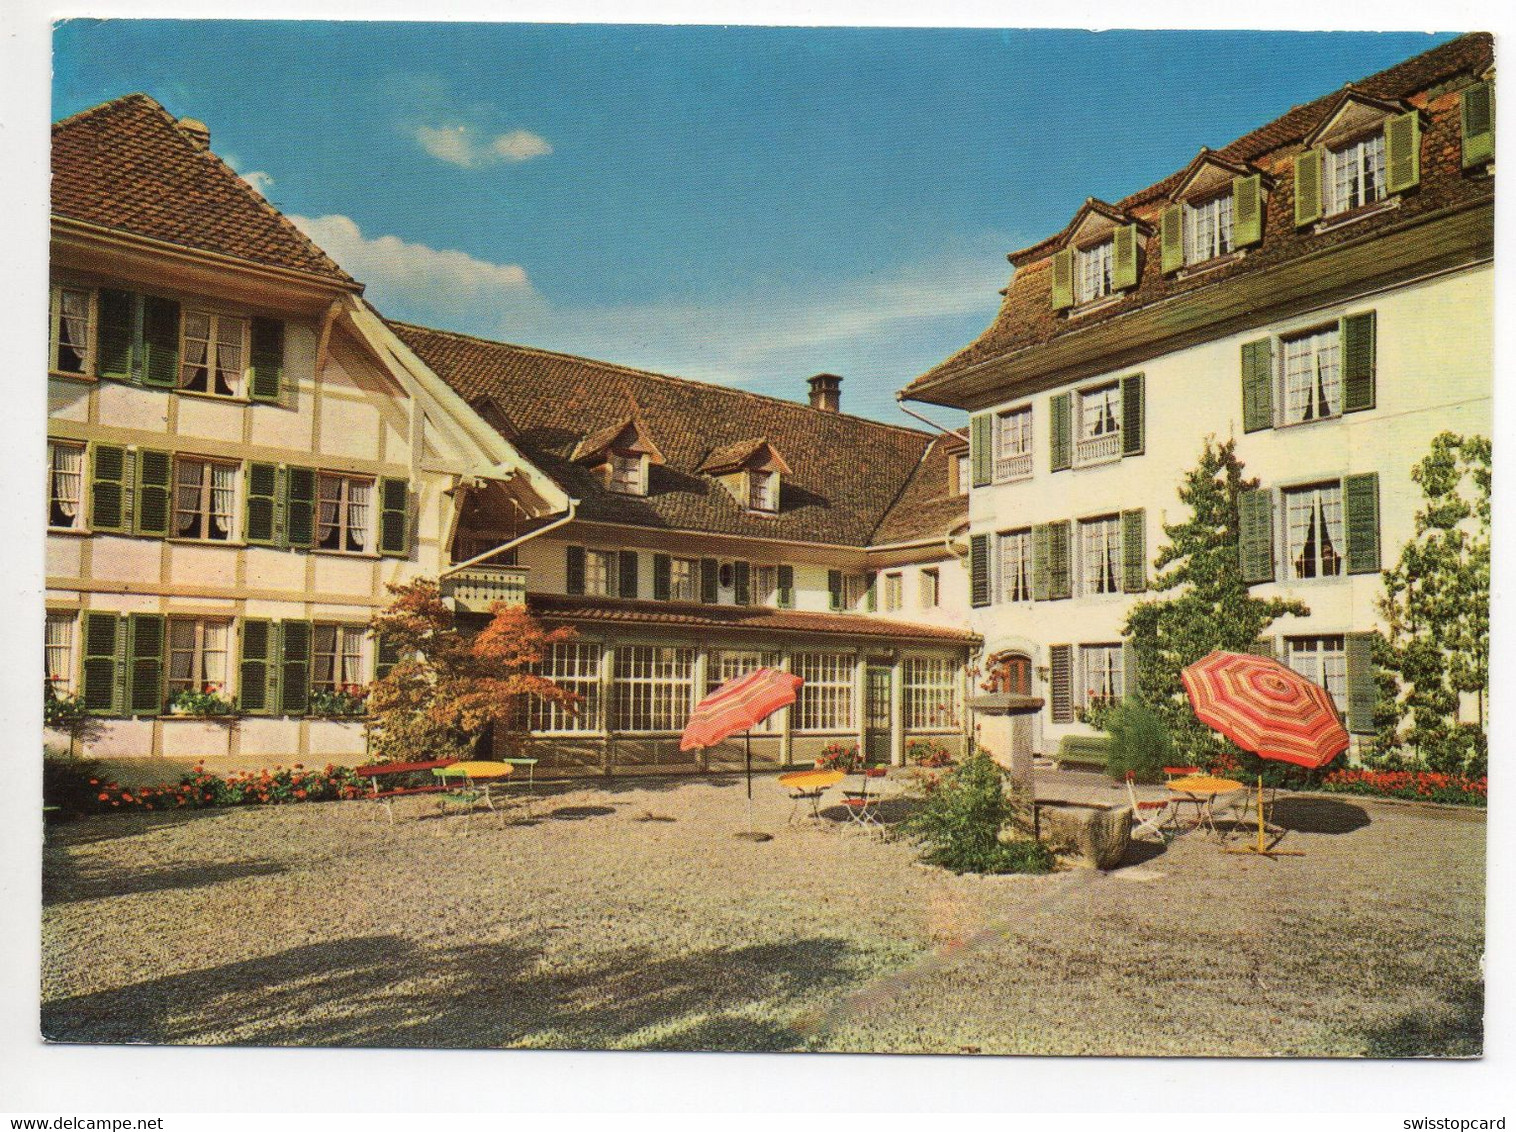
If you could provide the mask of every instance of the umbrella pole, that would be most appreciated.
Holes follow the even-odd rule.
[[[751,739],[750,728],[744,732],[745,746],[745,760],[748,821],[746,830],[734,835],[739,838],[759,842],[772,840],[772,835],[754,830],[752,787]]]

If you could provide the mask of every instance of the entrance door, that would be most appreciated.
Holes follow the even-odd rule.
[[[891,698],[892,672],[891,667],[868,665],[866,669],[865,694],[865,757],[869,763],[888,764],[891,754]]]

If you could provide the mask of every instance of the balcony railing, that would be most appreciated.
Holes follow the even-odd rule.
[[[1003,483],[1031,477],[1033,470],[1032,452],[1025,452],[1012,455],[997,457],[995,462],[994,475],[995,482]]]
[[[452,599],[456,610],[462,612],[488,613],[496,602],[503,602],[509,605],[524,605],[526,600],[528,567],[481,564],[465,569],[442,580],[442,597]]]
[[[1119,431],[1104,434],[1099,436],[1078,439],[1075,449],[1075,464],[1081,466],[1119,459],[1122,453],[1121,444],[1121,436]]]

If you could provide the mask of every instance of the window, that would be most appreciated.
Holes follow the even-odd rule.
[[[349,552],[362,552],[370,548],[370,498],[373,484],[371,480],[322,473],[319,480],[317,548],[327,550]]]
[[[181,389],[223,396],[238,396],[242,390],[248,328],[247,319],[187,310],[183,315],[179,385]]]
[[[671,558],[670,565],[669,601],[698,601],[700,597],[700,571],[698,559]]]
[[[49,470],[49,527],[57,529],[80,529],[83,525],[83,512],[82,503],[84,450],[82,446],[48,442]]]
[[[1113,289],[1113,240],[1107,240],[1090,248],[1078,250],[1076,258],[1076,302],[1081,304],[1090,302],[1111,294]]]
[[[957,454],[952,457],[954,490],[957,495],[968,495],[970,490],[970,461],[967,454]]]
[[[1024,529],[1019,531],[1005,532],[998,535],[1000,600],[1004,602],[1022,602],[1032,600],[1031,580],[1032,576],[1031,547],[1031,529]]]
[[[1347,710],[1347,666],[1344,636],[1332,636],[1288,638],[1286,661],[1291,669],[1325,689],[1331,696],[1339,714],[1345,718]]]
[[[752,599],[754,604],[761,606],[771,606],[775,602],[778,586],[778,566],[755,566],[752,573],[753,583]]]
[[[1081,565],[1082,593],[1086,595],[1106,594],[1119,592],[1121,587],[1121,523],[1119,515],[1097,519],[1082,521],[1080,527],[1082,560]]]
[[[550,732],[600,732],[603,726],[602,717],[600,674],[602,650],[599,644],[581,642],[563,643],[552,644],[547,656],[537,667],[537,672],[567,691],[582,697],[572,708],[556,703],[529,697],[527,703],[527,726],[531,731]]]
[[[753,509],[767,511],[778,511],[779,473],[774,471],[749,471],[749,506]]]
[[[961,682],[959,666],[950,659],[911,657],[905,660],[903,670],[904,727],[908,730],[956,730],[961,726],[960,699]]]
[[[796,707],[796,731],[846,731],[854,728],[854,683],[855,659],[850,653],[796,653],[792,659],[792,670],[805,681],[799,689]]]
[[[1381,200],[1385,195],[1385,134],[1378,132],[1339,148],[1327,150],[1325,156],[1325,210],[1329,216]]]
[[[1287,534],[1288,566],[1291,578],[1300,579],[1341,575],[1343,568],[1344,529],[1341,484],[1331,483],[1284,492]]]
[[[920,604],[923,609],[929,609],[937,607],[940,601],[940,572],[935,567],[921,570],[920,577]]]
[[[226,541],[232,537],[238,466],[180,457],[176,459],[175,522],[173,532],[177,538]]]
[[[622,732],[676,732],[684,727],[691,709],[694,684],[694,649],[654,646],[620,646],[615,651],[615,711],[614,730]]]
[[[709,695],[723,684],[761,668],[780,668],[782,659],[779,653],[754,650],[712,650],[708,657],[705,694]],[[782,712],[776,710],[751,729],[759,733],[775,733],[779,731]]]
[[[883,597],[883,607],[885,611],[900,611],[903,606],[903,576],[899,573],[891,573],[884,576]]]
[[[646,481],[647,459],[643,454],[625,454],[612,452],[610,458],[611,474],[609,490],[616,493],[641,496],[647,493]]]
[[[1120,457],[1122,453],[1121,430],[1122,415],[1121,382],[1111,382],[1078,393],[1078,430],[1075,455],[1075,463],[1086,464]]]
[[[1229,253],[1232,249],[1232,196],[1230,192],[1199,204],[1187,205],[1185,260],[1187,264],[1201,263]]]
[[[168,693],[171,699],[176,693],[207,693],[225,697],[227,674],[227,660],[228,622],[195,618],[170,618],[168,624]]]
[[[1120,701],[1124,696],[1123,648],[1120,644],[1082,645],[1080,649],[1085,708]]]
[[[77,288],[60,287],[54,289],[50,370],[61,373],[88,374],[93,372],[91,349],[93,322],[93,299],[90,291]]]
[[[74,651],[77,617],[74,613],[49,612],[46,616],[44,655],[44,668],[47,685],[56,695],[71,695],[74,689],[75,655]]]
[[[316,624],[313,629],[313,663],[311,685],[313,690],[335,693],[341,691],[351,692],[368,683],[363,663],[365,627],[352,625]]]
[[[994,476],[995,482],[1005,482],[1027,477],[1032,474],[1032,408],[1028,406],[998,414],[995,418],[995,455]]]
[[[1336,416],[1342,412],[1342,375],[1339,328],[1335,325],[1330,328],[1283,340],[1284,371],[1283,424],[1293,424]]]

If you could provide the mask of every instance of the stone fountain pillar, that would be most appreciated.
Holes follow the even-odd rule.
[[[1009,772],[1015,794],[1028,803],[1034,801],[1032,738],[1034,717],[1043,707],[1043,698],[1011,692],[992,692],[969,697],[966,704],[972,713],[973,731],[976,741],[994,760]]]

